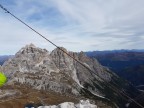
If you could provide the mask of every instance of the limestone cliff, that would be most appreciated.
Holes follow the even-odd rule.
[[[96,59],[92,59],[86,56],[83,52],[77,53],[72,52],[68,51],[64,48],[60,48],[63,50],[83,64],[84,66],[74,60],[66,54],[62,52],[59,48],[54,49],[51,53],[44,49],[39,48],[32,44],[28,45],[27,45],[18,51],[13,58],[10,59],[3,64],[2,69],[9,79],[7,84],[13,84],[16,82],[30,86],[35,89],[40,90],[48,91],[49,90],[59,93],[67,95],[71,94],[72,95],[78,96],[83,95],[90,95],[87,97],[91,97],[95,96],[109,101],[110,100],[118,102],[121,101],[121,97],[118,96],[120,95],[115,94],[113,90],[112,89],[108,87],[107,83],[111,83],[112,84],[113,82],[118,84],[117,88],[125,90],[128,85],[128,83],[121,80],[118,76],[113,73],[107,68],[102,66]],[[123,85],[120,83],[124,82],[124,84]]]

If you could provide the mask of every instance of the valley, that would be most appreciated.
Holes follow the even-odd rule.
[[[100,51],[88,52],[86,53],[89,57],[96,58],[102,65],[107,67],[117,74],[118,75],[123,78],[129,81],[135,86],[143,85],[144,83],[144,52],[143,50],[115,50],[117,51],[113,50],[115,51]]]

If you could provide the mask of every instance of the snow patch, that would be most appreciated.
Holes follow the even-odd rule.
[[[78,104],[75,104],[71,102],[65,102],[60,104],[56,106],[57,105],[47,106],[40,106],[37,108],[98,108],[97,105],[90,104],[89,100],[83,101],[85,100],[81,100]]]

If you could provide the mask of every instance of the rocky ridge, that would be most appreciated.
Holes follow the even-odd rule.
[[[67,55],[57,48],[50,53],[47,50],[38,48],[32,44],[31,44],[24,47],[19,51],[16,54],[14,58],[10,59],[6,62],[4,64],[2,67],[3,72],[10,78],[9,83],[15,82],[15,81],[23,84],[27,84],[30,85],[35,88],[41,90],[39,89],[47,90],[47,89],[62,93],[71,93],[77,95],[78,95],[81,89],[84,85],[86,83],[93,85],[93,84],[92,80],[96,78],[95,77],[99,78],[96,76],[94,76],[86,69]],[[108,81],[112,79],[110,74],[105,74],[105,72],[103,68],[95,59],[91,59],[86,56],[83,52],[79,53],[68,52],[66,49],[62,48],[64,50],[69,54],[83,63],[89,68],[100,75],[100,76],[104,78]],[[93,91],[94,92],[99,93],[98,89]]]
[[[103,78],[105,81],[110,83],[114,82],[118,83],[117,89],[123,89],[123,90],[127,89],[128,83],[127,83],[122,80],[115,74],[111,72],[108,68],[104,67],[101,65],[99,63],[96,59],[92,59],[86,56],[83,52],[77,53],[67,51],[65,48],[60,48],[76,59],[86,66],[85,67],[75,61],[66,54],[62,52],[59,48],[54,49],[51,53],[44,49],[39,48],[32,44],[28,45],[27,45],[18,51],[13,58],[12,58],[7,61],[2,65],[1,70],[5,73],[9,80],[8,79],[7,85],[14,85],[17,83],[24,85],[29,86],[34,89],[46,91],[51,91],[65,95],[84,96],[88,98],[90,98],[103,101],[119,103],[120,100],[121,102],[121,97],[113,92],[110,88],[105,85],[108,84],[103,81],[103,80],[99,78],[99,76]]]

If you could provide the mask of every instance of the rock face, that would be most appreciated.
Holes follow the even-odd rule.
[[[16,82],[29,85],[37,89],[50,90],[51,90],[62,93],[69,93],[73,94],[78,95],[81,90],[87,83],[91,85],[91,87],[94,87],[92,80],[96,78],[98,79],[99,78],[95,75],[91,73],[84,67],[75,61],[66,54],[61,51],[61,50],[57,48],[50,53],[45,49],[42,49],[38,48],[32,44],[28,45],[27,45],[17,52],[13,58],[8,60],[2,67],[3,71],[9,78],[9,83]],[[91,70],[93,71],[108,81],[112,80],[111,79],[111,75],[107,73],[107,75],[105,70],[95,59],[91,59],[86,56],[83,52],[79,53],[68,52],[65,48],[60,48],[62,49],[69,54],[78,60]],[[99,94],[101,92],[96,89],[92,91]],[[93,88],[88,87],[91,91]]]
[[[20,83],[29,85],[35,88],[41,90],[39,89],[47,90],[47,89],[58,92],[63,93],[68,93],[78,94],[77,89],[79,89],[78,85],[70,75],[69,73],[66,73],[60,70],[52,59],[52,58],[47,50],[38,48],[31,44],[32,45],[28,45],[20,50],[21,51],[18,51],[13,59],[11,59],[3,65],[3,70],[8,77],[10,78],[9,82],[13,82],[15,81]]]
[[[94,95],[94,96],[105,99],[107,98],[112,99],[117,101],[119,96],[114,93],[109,88],[105,86],[105,82],[101,79],[98,77],[102,77],[106,82],[117,82],[121,84],[121,83],[117,75],[114,74],[108,69],[99,64],[99,63],[96,59],[92,59],[88,57],[82,52],[78,53],[70,52],[63,48],[60,48],[76,59],[82,63],[85,67],[75,61],[66,54],[64,53],[58,48],[54,49],[50,54],[46,49],[42,49],[37,47],[32,44],[28,45],[27,45],[17,52],[14,57],[5,62],[2,67],[3,72],[4,72],[9,79],[7,84],[12,84],[16,82],[23,84],[29,85],[35,89],[41,90],[45,90],[45,91],[49,90],[63,94],[67,95],[68,94],[76,95],[77,96],[83,94],[89,94],[90,97]],[[123,89],[120,84],[119,89]],[[117,96],[114,99],[113,96]]]

